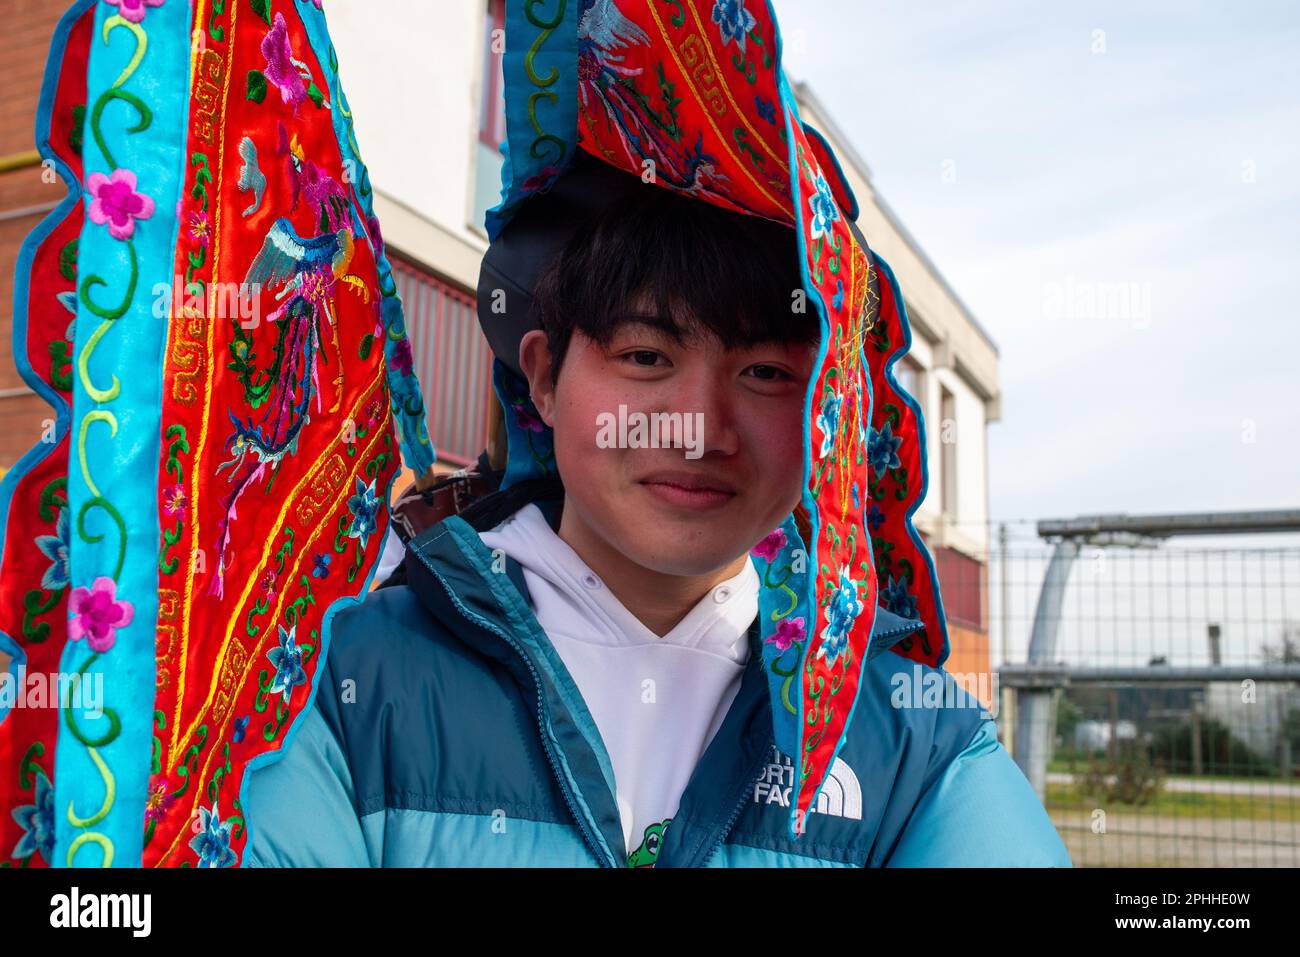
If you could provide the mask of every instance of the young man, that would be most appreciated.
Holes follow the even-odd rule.
[[[832,784],[797,841],[787,833],[791,763],[776,750],[758,627],[759,578],[749,553],[798,506],[803,481],[802,428],[819,335],[817,315],[790,309],[800,278],[793,230],[626,178],[587,227],[576,231],[530,293],[536,327],[517,338],[490,331],[498,354],[513,352],[542,423],[553,431],[555,476],[515,484],[411,541],[403,581],[334,616],[328,656],[283,760],[251,774],[244,792],[249,866],[518,866],[1063,865],[1071,863],[1041,804],[977,711],[893,708],[890,677],[914,665],[884,649],[920,625],[880,611],[848,740],[831,770]]]

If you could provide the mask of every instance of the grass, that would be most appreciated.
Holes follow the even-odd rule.
[[[1121,812],[1137,815],[1256,820],[1297,821],[1297,801],[1290,797],[1282,797],[1161,791],[1153,800],[1143,805],[1131,805],[1108,801],[1101,795],[1085,795],[1077,785],[1048,783],[1046,803],[1047,810],[1087,810],[1105,804],[1112,813]]]

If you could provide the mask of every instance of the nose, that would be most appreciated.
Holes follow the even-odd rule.
[[[672,378],[670,388],[660,404],[660,411],[681,412],[683,433],[691,443],[688,451],[694,458],[712,454],[723,456],[733,455],[739,450],[740,442],[734,391],[728,378],[706,364],[701,363]],[[666,447],[672,440],[672,434],[661,434],[660,441]],[[671,431],[665,422],[663,432]]]

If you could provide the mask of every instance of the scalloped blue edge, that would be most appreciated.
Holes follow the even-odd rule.
[[[929,488],[928,449],[923,412],[917,400],[900,385],[894,376],[893,369],[898,360],[910,350],[912,335],[902,292],[892,269],[884,259],[873,250],[869,253],[888,281],[904,338],[902,345],[887,357],[884,367],[886,380],[896,393],[913,412],[916,418],[922,480],[921,490],[905,513],[905,527],[923,559],[929,575],[942,641],[942,649],[934,667],[941,668],[950,655],[951,647],[935,561],[916,529],[912,517],[926,498]]]
[[[72,171],[55,153],[49,143],[53,107],[69,36],[76,23],[98,0],[78,0],[61,17],[54,32],[41,86],[35,125],[35,141],[42,158],[52,163],[69,192],[60,203],[38,223],[22,242],[16,261],[12,337],[14,363],[22,379],[49,404],[56,414],[56,434],[61,440],[69,435],[71,410],[67,401],[35,372],[28,359],[28,303],[33,262],[38,248],[68,216],[80,201],[82,188]],[[8,518],[14,492],[19,481],[54,451],[58,443],[37,442],[11,468],[0,482],[0,553],[3,553],[8,529]]]

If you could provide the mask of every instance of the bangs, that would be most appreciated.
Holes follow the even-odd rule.
[[[538,281],[534,302],[558,373],[573,328],[606,347],[624,322],[635,319],[656,327],[680,344],[713,335],[728,350],[766,342],[817,344],[820,334],[819,319],[803,294],[793,227],[735,212],[650,184],[612,204],[575,234]]]

